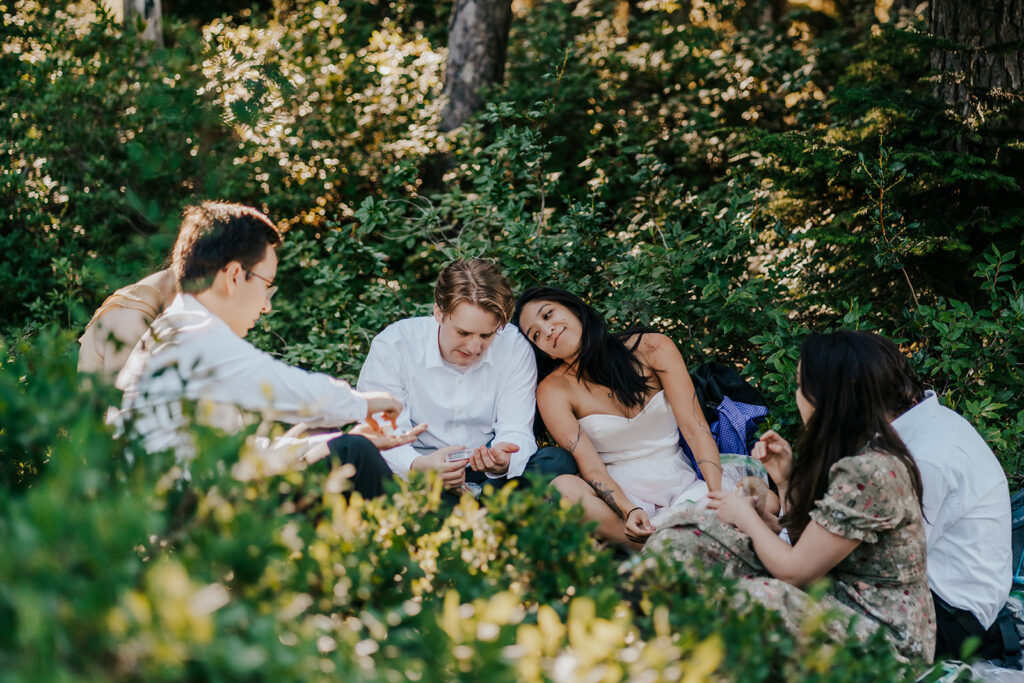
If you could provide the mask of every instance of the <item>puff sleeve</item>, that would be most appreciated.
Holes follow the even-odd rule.
[[[810,513],[810,518],[831,533],[853,540],[869,543],[877,542],[879,533],[897,528],[906,518],[908,497],[916,499],[904,466],[896,457],[875,452],[869,452],[841,459],[832,466],[829,475],[829,485],[825,494]]]

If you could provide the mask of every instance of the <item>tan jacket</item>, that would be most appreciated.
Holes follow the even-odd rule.
[[[79,373],[97,373],[112,381],[123,366],[131,351],[156,317],[162,312],[173,296],[166,299],[160,288],[145,281],[153,282],[154,276],[149,276],[145,280],[117,290],[109,296],[95,313],[79,340],[81,345],[78,366]],[[173,277],[168,270],[156,275],[169,278]]]

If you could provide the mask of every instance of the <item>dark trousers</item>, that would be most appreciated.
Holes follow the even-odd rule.
[[[379,450],[365,437],[357,435],[342,435],[327,443],[331,453],[326,459],[331,469],[347,464],[355,466],[355,473],[350,479],[354,491],[358,491],[364,498],[374,498],[384,493],[384,483],[393,480],[392,472],[380,454]]]
[[[981,642],[977,650],[972,654],[972,658],[991,659],[1001,658],[1003,651],[1003,642],[998,623],[994,623],[991,628],[985,629],[975,616],[971,612],[953,607],[932,592],[936,616],[936,659],[961,659],[961,652],[964,642],[971,637],[980,638]]]
[[[530,486],[525,476],[529,474],[540,475],[551,478],[564,474],[578,474],[578,469],[574,459],[568,451],[560,447],[543,447],[531,456],[525,468],[523,476],[511,478],[503,477],[495,479],[489,477],[483,472],[467,469],[466,476],[466,481],[480,484],[489,483],[499,487],[503,486],[511,481],[518,481],[521,488]]]

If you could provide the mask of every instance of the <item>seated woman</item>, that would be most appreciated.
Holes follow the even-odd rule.
[[[932,660],[935,643],[934,609],[926,577],[926,535],[921,508],[922,484],[916,464],[892,427],[886,409],[886,357],[861,334],[844,331],[810,335],[802,344],[797,374],[796,402],[804,425],[796,457],[777,433],[767,432],[752,453],[764,463],[785,502],[782,522],[795,544],[787,545],[755,510],[739,490],[727,495],[711,494],[717,511],[680,511],[669,516],[648,543],[644,552],[667,553],[688,564],[722,565],[727,576],[742,577],[739,585],[758,601],[780,612],[788,628],[798,634],[809,610],[830,609],[840,616],[826,622],[829,634],[840,640],[853,622],[853,631],[864,639],[881,627],[901,657]],[[814,608],[802,589],[827,576],[832,582],[819,606]]]
[[[588,520],[598,521],[597,535],[604,540],[637,550],[654,530],[651,519],[659,511],[685,501],[704,501],[709,491],[721,491],[723,475],[718,449],[700,408],[686,366],[673,341],[661,334],[636,330],[613,335],[597,312],[576,296],[561,288],[529,288],[519,297],[513,320],[535,348],[541,379],[537,392],[538,409],[554,440],[573,454],[581,476],[561,475],[553,483],[565,498],[581,504]],[[705,480],[701,481],[684,457],[679,442],[680,430],[691,447]]]

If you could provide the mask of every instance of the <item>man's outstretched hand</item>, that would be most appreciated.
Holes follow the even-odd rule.
[[[418,425],[409,431],[401,434],[388,434],[366,423],[360,423],[350,429],[348,433],[362,436],[371,441],[378,450],[383,451],[415,442],[420,434],[429,426],[425,423]]]
[[[486,446],[480,446],[475,449],[470,459],[470,467],[477,472],[481,471],[495,475],[505,475],[508,471],[511,455],[519,450],[519,446],[505,442],[494,443],[490,448]]]

